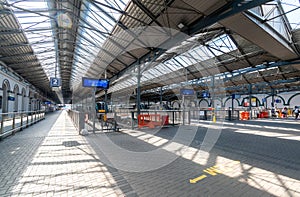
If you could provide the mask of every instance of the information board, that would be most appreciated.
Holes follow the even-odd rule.
[[[105,79],[99,79],[89,78],[83,77],[82,80],[82,86],[85,87],[93,87],[107,89],[109,88],[109,80]]]
[[[192,89],[180,89],[180,94],[183,95],[195,95],[195,91]]]
[[[8,96],[8,101],[15,101],[15,97],[11,96]]]
[[[232,99],[237,99],[241,98],[241,95],[237,94],[232,94]]]
[[[202,97],[205,98],[209,98],[210,97],[210,93],[208,92],[202,92]]]

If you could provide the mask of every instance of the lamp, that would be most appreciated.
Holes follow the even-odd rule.
[[[182,23],[180,23],[176,26],[180,29],[181,29],[185,27],[186,26]]]

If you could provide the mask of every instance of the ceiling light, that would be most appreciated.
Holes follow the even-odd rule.
[[[180,29],[181,29],[186,26],[182,23],[180,23],[176,26]]]

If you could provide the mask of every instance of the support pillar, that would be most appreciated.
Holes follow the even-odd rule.
[[[250,119],[254,118],[252,116],[252,100],[251,102],[252,98],[252,84],[249,84],[249,109],[250,113],[249,111],[250,115],[249,113],[250,117],[249,115]]]

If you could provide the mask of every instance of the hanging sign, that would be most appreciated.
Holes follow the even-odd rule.
[[[237,99],[241,98],[241,95],[237,94],[232,94],[232,99]]]
[[[7,100],[10,101],[15,101],[15,94],[13,93],[8,93],[8,95]]]
[[[183,95],[195,95],[195,91],[192,89],[180,89],[180,94]]]
[[[15,97],[9,96],[8,97],[8,101],[15,101]]]
[[[83,77],[82,80],[82,86],[85,87],[93,87],[107,89],[109,88],[109,80],[105,79],[96,79]]]
[[[50,79],[50,87],[57,87],[61,86],[61,79],[60,78],[52,77]]]

